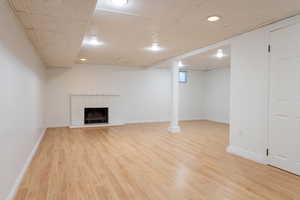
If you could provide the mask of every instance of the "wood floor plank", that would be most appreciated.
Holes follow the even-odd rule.
[[[300,200],[300,177],[272,167],[263,165],[229,154],[225,150],[228,144],[228,125],[206,121],[187,121],[181,123],[182,132],[177,134],[171,134],[166,131],[169,124],[164,123],[134,124],[116,127],[71,129],[67,128],[53,128],[48,130],[24,178],[17,194],[14,200],[255,200]]]

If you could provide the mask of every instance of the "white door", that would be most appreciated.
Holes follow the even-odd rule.
[[[270,164],[274,166],[291,172],[300,175],[300,23],[271,32],[271,36],[270,85],[270,109],[269,156]]]

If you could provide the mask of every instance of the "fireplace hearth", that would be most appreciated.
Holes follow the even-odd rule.
[[[107,107],[104,107],[100,108],[85,108],[84,111],[84,123],[87,124],[104,124],[109,122],[108,117],[108,109]]]

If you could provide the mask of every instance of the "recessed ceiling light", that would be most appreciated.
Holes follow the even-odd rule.
[[[84,61],[83,62],[88,60],[85,58],[81,58],[80,61]]]
[[[94,37],[85,38],[83,42],[84,45],[96,46],[100,46],[104,45],[104,42],[98,40],[97,37],[93,36]]]
[[[111,0],[114,5],[119,6],[125,6],[128,2],[128,0]]]
[[[220,20],[220,16],[211,16],[207,18],[208,21],[213,22]]]
[[[164,48],[160,47],[158,43],[153,43],[151,47],[147,47],[145,48],[146,50],[156,52],[164,50]]]
[[[179,67],[183,67],[184,66],[182,62],[183,61],[179,61],[177,65]]]
[[[225,56],[222,49],[219,49],[217,52],[216,57],[219,58],[223,58]]]

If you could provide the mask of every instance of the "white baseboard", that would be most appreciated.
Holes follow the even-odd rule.
[[[147,123],[158,123],[169,122],[169,120],[143,120],[139,121],[127,121],[126,124],[132,124]]]
[[[110,123],[106,124],[98,124],[82,125],[77,125],[69,126],[69,128],[89,128],[102,127],[117,126],[121,126],[126,124],[124,123]]]
[[[178,122],[183,121],[198,121],[207,120],[204,118],[182,118],[178,120],[180,121]]]
[[[206,119],[206,120],[219,123],[228,124],[229,124],[229,122],[224,120],[216,120],[210,119]]]
[[[131,124],[146,123],[159,123],[170,122],[170,120],[143,120],[139,121],[129,121],[125,124]],[[206,120],[202,118],[190,118],[188,119],[180,119],[179,122],[184,121],[197,121]]]
[[[45,134],[46,130],[45,128],[42,133],[32,150],[23,167],[14,184],[12,188],[10,193],[9,194],[6,198],[6,200],[13,200],[18,190],[24,176],[32,160],[35,155],[42,140]]]
[[[267,164],[267,162],[264,155],[261,155],[254,152],[243,149],[239,147],[233,146],[228,146],[226,150],[227,150],[227,152],[244,158],[249,159],[262,164]]]
[[[76,128],[96,127],[114,126],[120,126],[128,124],[132,124],[147,123],[158,123],[171,122],[168,120],[138,120],[134,121],[129,121],[117,123],[106,124],[92,125],[75,125],[63,124],[57,125],[59,124],[53,125],[48,125],[48,128],[59,128],[63,127]],[[188,121],[199,121],[206,120],[208,119],[200,118],[191,118],[187,119],[180,119],[179,122]],[[221,123],[223,122],[218,122]]]

